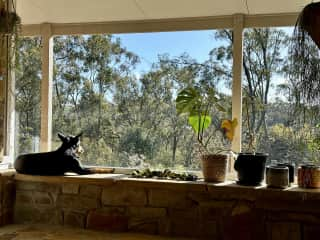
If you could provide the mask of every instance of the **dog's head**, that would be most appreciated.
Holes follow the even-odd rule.
[[[80,138],[82,134],[82,133],[79,134],[75,136],[70,135],[66,136],[65,137],[62,133],[58,133],[58,136],[62,142],[62,146],[61,147],[65,150],[70,150],[74,155],[78,156],[84,152],[83,148],[82,147],[80,144]]]

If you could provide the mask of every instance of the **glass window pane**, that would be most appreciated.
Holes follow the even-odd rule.
[[[54,38],[54,57],[55,61],[53,123],[54,147],[59,146],[59,142],[55,135],[60,131],[69,134],[76,134],[83,131],[82,144],[86,151],[81,158],[84,165],[104,165],[122,167],[141,167],[187,169],[200,169],[200,163],[197,153],[196,136],[190,127],[186,116],[177,116],[175,105],[175,99],[178,92],[188,85],[197,83],[203,87],[214,88],[222,99],[223,104],[228,111],[223,114],[212,111],[213,123],[208,132],[213,136],[211,145],[215,147],[219,142],[221,132],[217,131],[215,127],[221,117],[229,117],[231,113],[231,82],[232,46],[230,38],[232,35],[230,31],[211,31],[170,32],[133,34],[64,36]]]
[[[295,81],[289,77],[295,71],[290,64],[291,54],[289,47],[293,29],[292,27],[284,27],[282,28],[268,28],[246,29],[244,32],[244,70],[243,81],[244,85],[243,92],[243,133],[242,141],[243,151],[251,151],[264,152],[269,154],[269,161],[274,160],[278,162],[289,162],[297,165],[307,161],[319,161],[319,145],[317,141],[319,134],[319,128],[317,127],[319,122],[319,106],[311,106],[303,103],[298,86]]]
[[[19,40],[19,55],[15,73],[16,75],[16,95],[15,110],[16,110],[15,155],[18,155],[22,153],[35,152],[39,152],[40,132],[40,95],[41,69],[41,56],[40,54],[41,38],[37,37],[30,38],[26,37]]]

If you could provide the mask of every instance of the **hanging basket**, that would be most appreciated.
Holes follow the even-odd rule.
[[[320,1],[315,3],[311,3],[304,7],[297,20],[290,46],[289,51],[292,56],[291,59],[291,65],[289,75],[290,80],[296,85],[299,90],[302,102],[307,102],[313,104],[318,104],[320,101],[320,81],[319,83],[320,75],[320,25]]]
[[[317,3],[311,3],[306,6],[305,7],[300,14],[297,21],[296,27],[296,31],[304,32],[308,34],[312,39],[318,47],[320,50],[320,32],[319,28],[320,20],[320,2],[315,2]],[[302,36],[303,39],[306,36]],[[301,40],[304,41],[304,39]]]
[[[14,12],[8,12],[3,7],[0,11],[0,34],[5,35],[9,35],[14,34],[17,30],[18,26],[20,25],[21,21],[20,17]]]

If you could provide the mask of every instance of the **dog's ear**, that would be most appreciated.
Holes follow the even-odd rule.
[[[66,138],[62,133],[58,133],[58,136],[62,142],[65,142]]]
[[[83,134],[83,132],[80,132],[76,137],[76,138],[80,138]]]

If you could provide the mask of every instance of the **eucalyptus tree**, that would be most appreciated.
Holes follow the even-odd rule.
[[[253,28],[244,30],[243,57],[243,92],[244,99],[243,104],[244,108],[243,112],[244,136],[247,144],[252,136],[259,136],[264,139],[268,139],[268,134],[267,113],[273,86],[278,84],[273,80],[283,74],[282,67],[285,57],[288,41],[288,36],[285,31],[280,29],[264,28]],[[233,38],[232,31],[226,30],[216,31],[215,38],[228,42],[228,47],[216,48],[212,50],[213,57],[218,60],[229,61],[230,65],[225,65],[228,70],[224,74],[227,80],[231,81],[231,77],[232,46]]]
[[[55,38],[55,43],[54,54],[55,58],[54,97],[54,131],[64,131],[73,133],[83,131],[88,139],[88,148],[99,142],[104,146],[108,145],[114,136],[112,123],[113,107],[113,98],[115,86],[120,79],[128,77],[132,69],[138,61],[138,57],[134,54],[123,47],[120,40],[110,35],[93,35],[85,36],[64,36]],[[94,159],[94,154],[97,158],[104,158],[98,155],[103,151],[98,150],[89,158]]]
[[[41,71],[41,59],[40,52],[41,42],[40,38],[21,38],[18,42],[19,57],[17,59],[15,68],[16,84],[15,97],[16,95],[16,102],[15,106],[17,123],[18,142],[16,154],[23,152],[37,151],[39,149],[32,149],[32,142],[34,137],[39,137],[40,133],[40,93]]]

